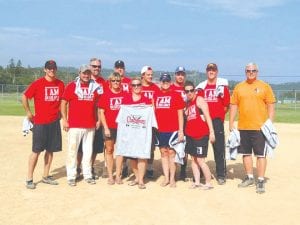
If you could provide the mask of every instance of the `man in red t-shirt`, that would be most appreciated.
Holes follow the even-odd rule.
[[[48,184],[55,185],[59,184],[49,174],[51,164],[53,157],[53,152],[61,151],[62,148],[61,139],[60,117],[59,110],[61,98],[64,90],[64,83],[56,77],[57,67],[55,60],[50,60],[45,63],[44,71],[45,76],[31,83],[25,91],[22,97],[22,103],[27,115],[28,120],[34,124],[33,129],[32,153],[29,158],[29,164],[26,185],[27,189],[35,189],[36,185],[33,181],[33,173],[37,163],[39,155],[42,151],[46,150],[44,160],[44,170],[42,182]],[[34,106],[35,116],[31,111],[28,100],[34,98]]]
[[[98,153],[102,153],[104,148],[104,143],[102,131],[102,130],[101,126],[100,128],[96,129],[93,143],[92,164],[92,175],[94,179],[99,179],[99,177],[96,172],[94,166],[96,158]],[[100,86],[100,87],[103,91],[108,88],[105,79],[102,77],[101,72],[102,65],[101,64],[101,60],[97,58],[91,58],[90,61],[90,68],[92,73],[91,75],[91,79],[97,82]],[[76,178],[79,179],[80,177],[81,169],[80,167],[82,159],[82,144],[80,144],[77,156],[77,173]],[[106,168],[103,168],[103,172],[102,176],[108,176],[104,174],[106,172]]]
[[[155,93],[159,92],[160,90],[158,86],[152,82],[153,75],[153,71],[152,67],[148,66],[143,66],[141,70],[142,93],[142,94],[153,102],[153,100]],[[152,136],[151,153],[151,157],[147,161],[146,177],[152,179],[154,176],[153,163],[154,159],[154,155],[155,145],[154,146],[155,138],[155,133],[156,131],[153,127]]]
[[[228,110],[229,105],[230,101],[230,95],[228,87],[228,81],[222,78],[218,78],[218,66],[214,63],[209,63],[206,68],[207,80],[202,82],[195,88],[199,90],[199,95],[203,97],[208,104],[209,108],[210,115],[212,119],[215,136],[215,142],[213,143],[214,157],[216,165],[216,169],[217,181],[220,186],[226,183],[226,171],[225,148],[224,123],[225,114]]]
[[[76,158],[79,146],[82,140],[82,153],[83,151],[82,165],[83,175],[86,182],[90,184],[94,184],[96,183],[92,176],[91,165],[91,159],[93,148],[93,141],[95,132],[95,128],[99,128],[100,122],[97,122],[96,111],[96,105],[99,95],[103,93],[103,89],[95,81],[91,79],[91,75],[92,71],[88,65],[82,65],[79,70],[79,76],[72,82],[68,84],[62,97],[61,107],[61,111],[63,122],[63,129],[68,132],[68,150],[66,167],[67,169],[67,178],[69,186],[76,186],[76,173],[77,165]]]

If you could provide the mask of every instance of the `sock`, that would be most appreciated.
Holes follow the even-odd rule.
[[[254,178],[253,174],[247,174],[248,178],[253,179]]]
[[[264,181],[264,177],[258,177],[258,181]]]

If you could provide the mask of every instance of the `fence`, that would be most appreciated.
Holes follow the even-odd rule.
[[[290,109],[296,110],[300,110],[300,90],[274,90],[277,102],[276,104],[276,108],[281,109],[292,110]],[[25,85],[14,85],[0,84],[0,92],[1,90],[0,97],[0,101],[17,101],[17,102],[21,101],[22,93],[23,93],[27,86]]]

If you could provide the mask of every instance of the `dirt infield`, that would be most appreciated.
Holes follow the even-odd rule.
[[[275,153],[275,158],[268,160],[266,193],[261,195],[255,193],[255,187],[240,189],[236,187],[244,176],[241,158],[235,161],[228,161],[228,177],[226,185],[220,187],[213,179],[214,189],[207,191],[197,189],[189,190],[190,182],[177,181],[177,188],[159,187],[162,180],[159,152],[156,151],[155,159],[156,178],[151,181],[146,181],[146,190],[139,190],[136,186],[132,187],[128,186],[126,179],[123,185],[116,185],[110,186],[106,184],[106,179],[99,178],[96,185],[89,185],[82,181],[75,187],[68,187],[66,180],[65,168],[66,148],[66,137],[64,132],[63,143],[63,151],[55,154],[51,172],[58,181],[60,185],[54,186],[38,183],[36,190],[26,190],[25,183],[28,157],[31,150],[31,135],[23,137],[21,131],[22,117],[2,116],[0,120],[1,127],[0,136],[0,163],[1,167],[0,180],[0,224],[7,225],[17,225],[34,224],[38,225],[83,224],[120,224],[125,225],[158,224],[167,225],[220,224],[225,225],[229,224],[284,225],[299,224],[300,200],[300,124],[276,124],[280,140],[280,144]],[[43,157],[40,157],[34,176],[34,182],[40,181],[42,174]],[[213,154],[210,148],[207,160],[210,168],[214,172]],[[103,155],[99,155],[97,159],[97,171],[101,168],[103,161]],[[187,172],[191,175],[190,165]]]

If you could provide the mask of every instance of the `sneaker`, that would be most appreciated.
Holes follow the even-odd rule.
[[[98,180],[99,178],[99,177],[95,172],[95,170],[92,166],[92,177],[94,180]]]
[[[76,172],[77,170],[76,176],[76,180],[80,180],[81,176],[80,178],[81,174],[80,176],[81,172],[81,168],[77,168]]]
[[[256,193],[261,194],[263,194],[265,191],[265,181],[263,180],[258,180],[258,182],[256,184]]]
[[[122,170],[122,178],[125,178],[129,176],[128,170],[128,166],[124,166]]]
[[[146,170],[146,177],[150,179],[154,178],[154,171],[152,170]]]
[[[26,183],[26,188],[29,189],[35,189],[36,187],[36,186],[33,182],[33,180],[27,180]]]
[[[84,180],[89,184],[93,184],[92,185],[96,184],[95,180],[92,178],[88,178]]]
[[[238,185],[239,188],[248,187],[249,185],[249,187],[254,185],[254,178],[249,178],[247,175],[246,178],[239,184]]]
[[[70,179],[72,180],[68,180],[68,185],[71,186],[76,186],[76,182],[75,179]]]
[[[52,176],[46,176],[48,177],[44,177],[42,178],[42,182],[47,184],[54,185],[58,185],[58,182],[54,180]]]
[[[226,179],[224,178],[217,178],[217,183],[220,185],[224,185],[226,183]]]

